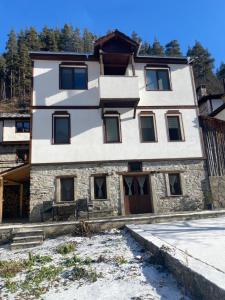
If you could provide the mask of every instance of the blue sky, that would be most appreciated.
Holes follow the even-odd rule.
[[[134,30],[145,40],[152,42],[156,36],[163,45],[173,39],[178,39],[185,54],[188,47],[193,45],[195,40],[199,40],[205,48],[207,47],[216,60],[216,67],[221,61],[225,61],[225,0],[150,0],[135,1],[127,0],[94,0],[96,1],[86,0],[79,1],[73,0],[0,0],[0,52],[4,51],[6,41],[8,32],[12,29],[18,31],[22,28],[33,26],[40,30],[45,25],[52,27],[62,27],[65,23],[69,23],[82,29],[86,27],[98,35],[102,35],[109,29],[118,29],[129,35]]]

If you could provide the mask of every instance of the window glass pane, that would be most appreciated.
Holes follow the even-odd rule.
[[[16,124],[16,132],[23,132],[23,122],[17,121]]]
[[[169,138],[171,141],[182,140],[180,125],[179,118],[178,116],[167,116],[168,123],[169,137]]]
[[[170,192],[171,195],[179,195],[183,194],[181,192],[181,190],[180,175],[178,174],[169,174],[169,178]]]
[[[69,117],[54,117],[54,121],[55,126],[54,131],[54,142],[57,143],[69,143],[69,137],[70,139],[69,132]]]
[[[95,199],[107,199],[106,181],[106,177],[104,176],[100,176],[102,177],[94,177],[94,191]]]
[[[169,80],[168,71],[166,70],[158,70],[158,82],[159,90],[169,90],[170,88]]]
[[[154,124],[153,117],[151,116],[142,116],[141,119],[141,127],[142,141],[155,141],[155,137]]]
[[[61,68],[61,88],[64,89],[72,89],[73,87],[73,68]]]
[[[136,161],[134,162],[128,162],[128,170],[131,171],[135,171],[133,172],[138,171],[142,171],[142,162]]]
[[[158,86],[157,79],[156,70],[146,70],[146,82],[147,80],[146,85],[148,90],[158,90]]]
[[[87,85],[86,79],[87,81],[86,74],[86,70],[87,72],[86,68],[76,68],[74,69],[75,77],[74,75],[75,80],[74,87],[77,89],[86,89]]]
[[[30,130],[30,122],[29,121],[25,121],[23,124],[24,132],[29,132]]]
[[[116,117],[107,117],[106,119],[105,117],[105,122],[106,138],[106,142],[119,142],[119,129],[118,118]]]
[[[72,178],[61,178],[60,182],[61,186],[61,201],[73,201],[74,199],[74,179]]]

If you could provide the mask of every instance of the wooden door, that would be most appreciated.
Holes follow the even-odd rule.
[[[125,214],[136,214],[149,213],[153,212],[152,209],[149,185],[149,177],[146,175],[137,175],[133,176],[129,175],[130,176],[124,176],[124,196]]]

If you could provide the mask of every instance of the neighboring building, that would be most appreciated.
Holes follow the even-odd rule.
[[[0,112],[0,172],[5,171],[11,168],[19,165],[25,163],[23,162],[28,162],[29,156],[30,127],[30,115],[28,114],[10,113],[6,113]]]
[[[90,55],[58,52],[30,52],[33,63],[32,137],[31,142],[30,204],[30,221],[40,221],[43,203],[50,200],[67,203],[82,198],[87,198],[94,210],[108,215],[112,214],[155,213],[202,209],[204,205],[204,194],[208,185],[198,122],[197,103],[191,65],[185,57],[138,56],[139,45],[121,32],[115,31],[95,41],[94,53]]]
[[[225,91],[224,93],[216,94],[207,94],[206,86],[202,85],[197,89],[198,104],[199,108],[199,114],[202,116],[209,116],[217,118],[223,120],[225,120],[225,114],[224,110],[225,106]]]

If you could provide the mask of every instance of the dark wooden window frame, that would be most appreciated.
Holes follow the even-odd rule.
[[[169,67],[163,67],[151,66],[153,67],[149,66],[146,66],[145,69],[145,83],[146,91],[165,92],[163,91],[172,91],[171,72]],[[161,90],[159,88],[158,82],[159,78],[158,75],[158,71],[165,71],[166,69],[168,76],[169,89],[165,89]],[[157,83],[157,85],[158,89],[154,90],[155,89],[151,89],[147,87],[147,71],[150,70],[156,71]]]
[[[142,161],[130,161],[132,162],[128,162],[128,172],[137,172],[135,173],[139,172],[142,172],[143,170],[143,165]],[[136,163],[137,165],[137,163],[140,164],[140,169],[138,170],[132,170],[132,169],[131,165]]]
[[[120,115],[118,114],[105,114],[103,118],[104,135],[104,143],[110,144],[111,143],[122,143],[121,128],[121,124]],[[107,135],[106,122],[106,118],[112,118],[117,120],[117,126],[118,140],[116,141],[107,141]]]
[[[15,132],[18,133],[30,133],[30,124],[30,120],[26,119],[28,120],[16,120],[15,123]],[[17,128],[17,123],[21,123],[25,124],[23,123],[28,122],[29,124],[29,131],[18,131]],[[24,130],[24,126],[23,124],[23,128]]]
[[[60,65],[59,66],[59,90],[87,90],[88,88],[88,66],[85,64],[62,64]],[[86,70],[86,87],[84,89],[80,89],[75,87],[70,88],[66,88],[66,89],[62,87],[62,69],[77,69],[75,68],[84,69]],[[72,81],[75,82],[74,77],[74,72],[72,72]]]
[[[179,172],[174,171],[175,172],[171,171],[173,172],[170,172],[167,174],[168,178],[168,196],[171,197],[179,197],[183,196],[183,189],[181,177],[181,173]],[[178,175],[179,177],[179,182],[180,186],[181,194],[171,194],[170,185],[170,175]]]
[[[165,115],[166,122],[166,126],[168,142],[185,142],[185,137],[184,132],[183,121],[182,114],[179,112],[168,111]],[[168,117],[178,117],[179,121],[180,132],[181,134],[181,139],[179,140],[170,140],[169,131],[168,121]]]
[[[71,142],[71,123],[70,114],[66,112],[56,112],[52,114],[52,144],[57,145],[70,144]],[[55,140],[55,120],[57,117],[60,118],[68,118],[69,125],[68,132],[68,139],[66,143],[56,143]]]
[[[156,122],[155,113],[150,111],[143,111],[139,113],[139,126],[140,138],[140,142],[143,143],[154,143],[158,142],[158,138],[157,131]],[[153,141],[145,141],[143,140],[142,131],[141,121],[141,117],[153,117],[153,123],[155,136],[155,140]]]
[[[75,202],[75,177],[77,176],[66,175],[64,176],[58,176],[57,178],[59,181],[59,186],[60,184],[59,191],[60,195],[59,196],[59,202],[62,203],[71,203]],[[73,199],[72,199],[69,201],[63,201],[61,195],[61,180],[64,179],[72,179],[73,181]]]
[[[94,188],[93,186],[94,190],[94,200],[107,200],[108,198],[107,183],[107,175],[105,174],[96,174],[93,176],[93,180]],[[96,178],[104,178],[105,189],[106,197],[104,198],[96,198],[95,195],[95,182]]]

